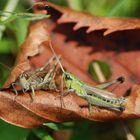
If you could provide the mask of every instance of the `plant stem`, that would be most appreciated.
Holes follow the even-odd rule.
[[[125,1],[124,0],[120,0],[120,2],[119,0],[115,7],[111,8],[113,9],[108,13],[108,16],[113,16],[122,8],[125,3]]]
[[[81,11],[82,9],[83,11],[82,0],[67,0],[69,7],[73,9]]]
[[[6,5],[3,10],[5,11],[12,12],[14,11],[19,1],[20,0],[8,0],[8,1]],[[6,26],[4,25],[0,25],[0,40],[1,40],[3,33],[6,28]],[[10,14],[5,15],[7,16],[1,17],[1,21],[3,21],[9,18],[10,16]]]

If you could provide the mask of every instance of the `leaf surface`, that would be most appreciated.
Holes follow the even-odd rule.
[[[126,105],[126,110],[122,113],[113,111],[106,109],[101,109],[94,107],[93,108],[91,113],[89,113],[88,106],[86,101],[78,97],[73,93],[70,94],[63,98],[64,102],[63,106],[59,97],[58,98],[59,93],[48,91],[41,91],[43,90],[36,91],[36,95],[34,100],[32,103],[28,93],[19,95],[14,101],[15,96],[13,92],[8,90],[0,92],[0,115],[1,119],[13,124],[23,127],[33,127],[38,126],[45,122],[60,122],[84,119],[103,121],[113,120],[118,119],[139,118],[140,114],[140,99],[139,94],[140,86],[138,84],[140,80],[140,53],[139,49],[140,39],[140,19],[114,18],[98,17],[57,6],[50,3],[46,3],[49,5],[49,11],[52,17],[49,19],[34,23],[30,26],[29,33],[19,52],[16,63],[12,71],[10,76],[4,86],[6,87],[16,80],[19,75],[24,71],[37,68],[43,66],[52,55],[52,53],[49,47],[48,43],[51,38],[53,47],[57,54],[61,54],[63,66],[69,71],[88,84],[94,85],[98,84],[92,80],[88,74],[88,66],[91,61],[96,60],[105,61],[111,67],[112,75],[110,80],[120,76],[124,76],[126,80],[125,84],[120,85],[118,89],[114,91],[118,96],[124,95],[128,89],[132,89]]]

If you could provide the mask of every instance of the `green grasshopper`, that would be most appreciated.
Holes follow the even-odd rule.
[[[15,87],[15,85],[19,85],[22,89],[22,90],[24,93],[29,90],[33,91],[31,93],[31,97],[32,101],[35,95],[35,90],[43,89],[44,90],[52,89],[56,89],[55,81],[54,79],[57,68],[57,64],[58,64],[55,57],[53,56],[54,57],[50,58],[48,62],[44,66],[40,68],[35,70],[36,71],[26,71],[19,75],[19,76],[16,82],[12,83],[11,85],[14,90],[14,91],[16,94],[17,97],[18,93]],[[52,67],[51,69],[51,65],[53,65]],[[58,57],[57,59],[59,59]]]
[[[119,77],[118,79],[114,80],[111,82],[104,84],[93,87],[93,86],[88,85],[82,81],[72,74],[68,72],[65,71],[56,54],[52,46],[51,41],[50,41],[49,45],[52,51],[58,62],[63,73],[62,74],[63,82],[64,82],[67,89],[63,94],[66,93],[66,94],[70,92],[75,92],[76,95],[82,98],[87,100],[91,107],[92,105],[94,106],[106,108],[111,109],[117,111],[122,111],[126,108],[124,106],[126,102],[126,99],[123,97],[118,98],[111,92],[104,90],[106,88],[114,84],[118,83],[122,83],[123,81],[123,77]]]

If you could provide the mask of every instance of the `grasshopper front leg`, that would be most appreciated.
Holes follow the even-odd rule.
[[[17,97],[18,95],[18,93],[15,87],[16,84],[17,86],[17,83],[12,83],[11,85]]]
[[[70,92],[74,92],[76,90],[69,88],[68,88],[65,90],[63,90],[64,86],[63,77],[61,77],[61,91],[60,96],[62,97],[67,96]]]
[[[16,99],[18,95],[18,93],[15,87],[15,85],[21,85],[18,83],[12,83],[11,85],[15,93],[14,101],[15,99],[16,101]]]
[[[71,92],[74,92],[74,90],[68,89],[64,90],[63,89],[63,92],[60,92],[60,95],[57,95],[56,98],[59,98],[57,97],[61,98],[62,96],[62,98],[66,96]]]

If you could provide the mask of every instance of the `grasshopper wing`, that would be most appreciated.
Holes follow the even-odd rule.
[[[112,98],[116,98],[116,95],[111,92],[104,90],[94,87],[87,85],[83,85],[83,88],[86,90],[87,94],[87,95],[91,95],[103,98],[112,99]]]

